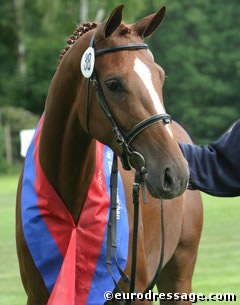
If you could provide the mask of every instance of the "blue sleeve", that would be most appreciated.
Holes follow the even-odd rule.
[[[240,196],[240,120],[235,123],[231,129],[227,132],[217,141],[207,146],[200,146],[180,143],[180,147],[189,165],[190,173],[189,189],[198,189],[211,195],[225,197],[229,197]]]

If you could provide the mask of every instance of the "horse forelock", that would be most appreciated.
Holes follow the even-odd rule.
[[[89,22],[87,23],[83,23],[76,28],[72,34],[66,41],[67,43],[66,47],[62,50],[59,56],[59,58],[58,65],[62,59],[67,52],[75,43],[81,36],[91,30],[96,28],[98,24],[93,22]]]
[[[120,28],[120,35],[122,35],[131,34],[132,30],[132,29],[125,24],[123,23],[121,23]]]

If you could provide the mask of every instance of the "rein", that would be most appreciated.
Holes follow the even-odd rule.
[[[138,158],[140,166],[136,171],[132,191],[132,195],[134,207],[133,237],[132,246],[132,254],[131,275],[130,279],[121,268],[117,260],[116,228],[117,204],[117,188],[118,172],[117,155],[114,153],[110,180],[111,194],[110,212],[108,224],[107,241],[107,267],[118,292],[124,293],[113,275],[112,268],[112,258],[111,253],[113,253],[113,257],[122,280],[128,285],[130,294],[136,292],[135,287],[135,283],[137,260],[137,245],[138,231],[139,209],[139,190],[142,189],[143,200],[146,204],[146,198],[144,176],[146,172],[144,157],[138,152],[133,150],[130,144],[138,134],[147,128],[158,122],[163,122],[163,124],[168,124],[172,121],[171,116],[166,113],[161,114],[157,114],[143,120],[126,132],[122,131],[118,126],[106,102],[100,82],[99,82],[96,70],[94,66],[95,57],[100,56],[107,53],[120,51],[148,49],[148,45],[143,43],[139,43],[116,46],[95,51],[94,48],[94,34],[93,34],[88,48],[83,55],[83,60],[85,57],[85,66],[86,70],[82,71],[87,81],[87,88],[85,114],[85,123],[88,134],[90,134],[88,122],[89,122],[89,107],[90,85],[90,81],[92,81],[98,102],[101,108],[112,125],[112,131],[116,142],[123,147],[122,165],[124,169],[129,170],[133,168],[131,161],[132,157]],[[152,281],[145,290],[144,294],[153,288],[158,278],[163,264],[165,239],[164,232],[164,224],[163,205],[161,199],[161,218],[162,238],[161,255],[157,271]],[[131,301],[124,301],[120,304],[131,304]]]

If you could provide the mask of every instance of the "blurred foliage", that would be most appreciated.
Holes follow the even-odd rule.
[[[11,133],[12,155],[14,166],[17,164],[20,159],[20,138],[19,134],[22,129],[34,129],[40,117],[31,113],[21,108],[14,107],[10,106],[6,106],[4,107],[0,107],[0,172],[3,173],[10,170],[7,164],[6,159],[5,142],[4,129],[6,125],[10,126]]]
[[[165,105],[167,109],[191,134],[197,143],[206,143],[215,139],[231,125],[240,115],[240,94],[238,89],[240,56],[239,49],[239,34],[240,22],[238,16],[240,12],[240,3],[236,0],[232,0],[227,3],[223,0],[213,1],[195,0],[194,2],[186,0],[182,1],[168,1],[166,18],[160,30],[151,40],[151,45],[155,54],[156,61],[165,69],[167,76],[164,89],[165,95]]]
[[[7,169],[7,166],[5,154],[4,137],[4,131],[2,126],[0,126],[0,173],[5,173]]]
[[[38,115],[35,115],[30,112],[26,110],[21,108],[8,106],[3,106],[5,107],[0,107],[0,125],[2,126],[9,125],[15,130],[27,129],[31,129],[35,128],[38,121],[39,117]]]
[[[166,3],[167,13],[164,21],[159,30],[148,41],[156,60],[164,69],[167,75],[164,90],[165,105],[168,112],[189,131],[195,142],[203,144],[213,140],[220,136],[240,115],[240,94],[238,87],[240,68],[239,40],[240,12],[240,5],[238,0],[232,0],[228,2],[224,0],[213,1],[199,0],[166,0],[162,3],[157,0],[117,0],[109,1],[87,0],[89,20],[94,20],[98,9],[103,8],[106,16],[110,13],[113,7],[121,3],[125,3],[124,19],[130,23],[155,11]],[[73,31],[75,27],[79,22],[79,1],[73,0],[20,0],[21,5],[16,6],[15,1],[2,0],[0,14],[0,38],[2,42],[0,50],[0,106],[13,106],[22,107],[36,114],[40,115],[43,110],[46,96],[51,79],[55,71],[59,53],[65,46],[65,40]],[[26,73],[21,75],[19,67],[19,43],[24,44],[24,51],[22,59],[26,65]]]

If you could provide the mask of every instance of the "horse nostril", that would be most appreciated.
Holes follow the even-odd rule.
[[[171,177],[171,172],[169,168],[166,168],[164,174],[163,187],[165,191],[169,191],[173,188],[174,182],[174,180],[172,176]]]

